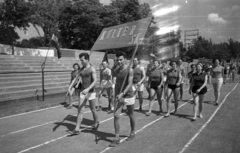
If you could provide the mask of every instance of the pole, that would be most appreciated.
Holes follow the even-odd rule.
[[[44,71],[45,65],[47,58],[49,50],[50,47],[48,47],[47,53],[45,57],[45,59],[41,66],[42,74],[42,100],[44,101],[45,100],[45,96],[44,91],[45,93],[44,84]]]

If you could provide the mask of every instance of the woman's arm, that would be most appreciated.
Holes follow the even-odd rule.
[[[201,91],[207,84],[208,80],[208,76],[206,74],[204,78],[204,84],[197,90]]]

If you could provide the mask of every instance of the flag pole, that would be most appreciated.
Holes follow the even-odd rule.
[[[120,93],[121,93],[123,89],[125,83],[127,79],[128,74],[131,68],[131,66],[133,62],[133,60],[135,56],[138,49],[138,42],[139,44],[138,40],[137,43],[135,47],[135,49],[131,58],[130,62],[128,66],[128,70],[126,75],[125,76],[121,86],[119,94]],[[117,101],[118,103],[118,100]]]
[[[44,101],[45,100],[45,96],[44,92],[46,91],[44,88],[44,71],[45,65],[47,58],[50,46],[49,48],[48,46],[47,55],[46,53],[45,59],[41,66],[42,74],[42,100]]]

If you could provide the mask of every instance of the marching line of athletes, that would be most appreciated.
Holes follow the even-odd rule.
[[[142,112],[142,110],[144,83],[149,94],[149,108],[145,115],[151,116],[153,103],[156,96],[159,106],[159,114],[163,113],[162,102],[166,100],[167,110],[163,117],[170,117],[171,96],[173,95],[174,102],[174,114],[177,114],[178,101],[182,100],[183,92],[183,85],[187,75],[190,82],[189,93],[193,96],[194,104],[194,109],[192,121],[196,121],[197,117],[201,118],[203,117],[202,113],[204,96],[207,91],[206,84],[212,84],[213,86],[215,98],[214,104],[218,106],[218,102],[220,95],[220,90],[223,83],[225,84],[224,69],[220,64],[220,60],[218,59],[213,60],[214,66],[211,68],[206,68],[204,71],[201,63],[191,65],[192,70],[187,74],[181,60],[177,61],[171,61],[169,68],[165,62],[162,63],[155,58],[153,58],[147,68],[146,73],[144,67],[140,66],[140,62],[138,58],[134,58],[132,66],[130,68],[126,63],[126,54],[123,52],[118,52],[114,60],[114,65],[111,70],[108,66],[107,61],[103,61],[100,70],[100,90],[97,95],[95,88],[97,81],[97,76],[95,68],[89,63],[89,54],[85,53],[81,53],[79,56],[81,66],[81,69],[77,63],[73,65],[74,70],[71,74],[71,81],[68,92],[70,101],[68,107],[68,108],[72,108],[72,95],[75,89],[81,90],[78,93],[79,98],[77,118],[77,122],[75,128],[70,134],[77,135],[81,133],[80,128],[86,103],[89,101],[90,109],[93,115],[94,123],[91,127],[95,130],[97,130],[99,126],[98,116],[96,111],[102,109],[102,105],[101,98],[102,94],[106,89],[109,103],[108,108],[108,113],[114,113],[114,121],[115,137],[109,146],[113,147],[120,143],[120,139],[119,134],[120,130],[120,126],[119,122],[120,114],[124,106],[126,106],[128,115],[130,120],[131,131],[130,134],[126,140],[129,141],[135,138],[135,126],[134,107],[136,95],[138,94],[139,102],[139,111]],[[98,106],[96,110],[97,99],[98,101]]]

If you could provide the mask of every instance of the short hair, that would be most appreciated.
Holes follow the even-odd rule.
[[[83,57],[84,57],[84,59],[89,61],[89,54],[87,53],[82,53],[80,54],[79,55],[79,59]]]
[[[123,52],[118,52],[116,53],[116,57],[124,56],[122,57],[126,58],[126,54]]]
[[[201,63],[199,63],[195,66],[199,66],[197,65],[201,66],[202,70],[203,68],[203,64]]]
[[[157,61],[159,65],[160,63],[161,65],[161,61],[157,59],[153,59],[153,62]]]
[[[213,58],[213,62],[214,64],[217,59],[221,64],[221,60],[219,58],[215,58],[214,60]]]
[[[171,60],[173,61],[170,61],[169,65],[172,66],[173,63],[177,64],[177,61],[175,60]]]
[[[191,64],[190,66],[192,69],[194,65],[196,68],[196,64]]]
[[[74,63],[73,66],[74,69],[75,65],[79,66],[78,67],[78,71],[80,69],[80,65],[78,63]]]

